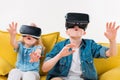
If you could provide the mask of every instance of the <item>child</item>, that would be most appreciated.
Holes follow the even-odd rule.
[[[94,65],[93,58],[105,58],[110,57],[116,55],[116,39],[117,31],[119,27],[118,25],[115,29],[115,22],[113,23],[108,23],[107,22],[105,35],[108,40],[109,40],[110,44],[110,48],[105,47],[98,44],[93,40],[91,39],[82,39],[82,35],[83,37],[86,33],[85,31],[89,22],[89,15],[84,13],[68,13],[66,16],[66,33],[69,37],[69,39],[67,39],[56,44],[52,50],[51,52],[46,55],[45,61],[42,67],[42,70],[45,72],[49,71],[47,76],[47,80],[98,80],[97,73]]]
[[[27,25],[22,25],[20,29],[20,33],[22,34],[22,37],[20,41],[17,41],[16,38],[17,31],[16,33],[17,27],[17,23],[12,22],[9,26],[9,29],[7,29],[10,35],[10,40],[11,44],[17,53],[18,53],[17,57],[16,68],[11,70],[9,73],[8,78],[8,80],[22,80],[20,79],[25,80],[40,80],[39,71],[40,60],[38,59],[40,58],[42,53],[43,53],[43,49],[44,47],[40,39],[41,33],[41,28],[36,27],[36,25],[35,24]]]

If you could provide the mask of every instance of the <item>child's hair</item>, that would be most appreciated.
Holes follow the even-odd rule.
[[[38,38],[35,44],[35,47],[37,45],[41,45],[44,51],[45,48],[42,42],[41,36],[39,39]]]

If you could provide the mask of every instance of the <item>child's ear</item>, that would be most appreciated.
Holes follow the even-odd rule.
[[[86,33],[87,32],[83,31],[82,34],[85,35]]]

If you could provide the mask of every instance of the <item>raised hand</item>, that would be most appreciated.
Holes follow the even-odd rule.
[[[107,22],[106,25],[106,32],[104,34],[109,41],[113,41],[116,40],[117,33],[117,29],[118,30],[120,26],[117,26],[116,28],[116,23],[114,22],[109,22],[111,23]]]
[[[61,57],[64,57],[69,55],[73,53],[74,52],[76,51],[73,49],[75,46],[74,44],[69,44],[67,45],[62,49],[60,53]]]
[[[38,62],[41,56],[40,53],[34,52],[30,54],[30,62]]]
[[[9,25],[9,29],[7,29],[11,36],[15,36],[17,33],[16,29],[17,31],[17,23],[13,22],[10,24]]]

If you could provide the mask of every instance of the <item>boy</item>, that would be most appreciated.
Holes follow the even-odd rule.
[[[119,27],[118,25],[115,29],[115,22],[113,23],[107,23],[106,26],[106,30],[105,35],[107,39],[108,39],[110,43],[110,47],[109,48],[102,46],[98,44],[93,40],[89,39],[82,39],[82,35],[83,37],[86,33],[85,31],[89,22],[89,15],[84,13],[68,13],[66,16],[66,33],[69,37],[70,38],[56,44],[51,52],[46,55],[46,58],[44,63],[42,67],[42,70],[45,72],[49,71],[48,73],[47,80],[96,80],[98,79],[96,71],[94,66],[93,59],[94,58],[103,58],[112,57],[110,56],[116,55],[116,37],[117,31]]]

